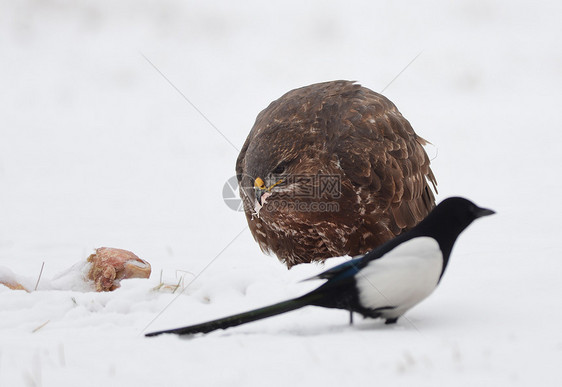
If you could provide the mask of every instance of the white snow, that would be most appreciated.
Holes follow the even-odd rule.
[[[426,386],[443,385],[560,385],[562,357],[560,260],[560,199],[562,67],[562,3],[554,1],[432,1],[428,2],[288,1],[282,3],[124,0],[119,2],[51,0],[41,1],[2,2],[0,26],[0,265],[35,282],[43,261],[45,280],[86,258],[96,247],[111,246],[130,250],[153,265],[151,280],[123,280],[121,288],[109,294],[52,289],[28,293],[0,286],[0,386],[122,386],[237,385],[256,386],[381,384]],[[205,321],[299,295],[322,282],[297,282],[323,270],[322,265],[300,265],[289,271],[274,258],[263,255],[249,233],[244,215],[229,208],[222,200],[223,185],[233,175],[236,156],[259,111],[288,90],[320,81],[349,78],[380,92],[419,52],[423,52],[384,92],[431,146],[427,146],[439,184],[439,200],[459,194],[498,213],[475,223],[460,237],[439,288],[394,327],[366,319],[349,327],[347,312],[309,307],[270,319],[186,340],[171,336],[144,339],[143,332]],[[177,283],[183,284],[184,293],[170,293]]]

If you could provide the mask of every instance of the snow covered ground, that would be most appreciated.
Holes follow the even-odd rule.
[[[97,246],[128,248],[153,265],[150,280],[125,280],[121,289],[111,293],[84,293],[69,291],[14,292],[0,285],[0,386],[122,386],[237,385],[258,386],[321,385],[561,385],[562,352],[562,298],[560,246],[561,187],[562,3],[553,1],[363,2],[286,1],[279,5],[260,2],[196,1],[30,1],[0,1],[0,265],[34,279],[45,261],[45,280],[86,258]],[[250,235],[243,214],[230,209],[222,200],[223,184],[233,175],[236,156],[259,110],[291,88],[331,79],[351,79],[380,92],[419,52],[423,53],[385,90],[420,135],[434,143],[428,148],[439,183],[439,199],[460,194],[497,211],[497,215],[476,222],[459,239],[446,275],[437,291],[393,327],[366,320],[347,326],[348,313],[311,307],[274,318],[188,340],[173,337],[143,338],[143,332],[198,322],[293,297],[318,284],[297,282],[323,269],[321,265],[298,266],[288,272],[274,257],[264,257]],[[185,288],[181,295],[156,287],[181,282]]]

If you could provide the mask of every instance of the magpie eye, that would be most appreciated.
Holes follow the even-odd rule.
[[[285,166],[284,164],[280,164],[271,172],[274,174],[282,174],[285,170]]]

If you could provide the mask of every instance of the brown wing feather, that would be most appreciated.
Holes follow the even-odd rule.
[[[364,236],[359,245],[352,253],[363,253],[368,250],[412,227],[425,217],[434,206],[434,195],[427,182],[436,185],[435,178],[429,166],[430,161],[422,146],[427,142],[416,135],[410,124],[402,115],[391,101],[379,94],[365,88],[355,89],[352,107],[343,119],[348,133],[341,137],[335,149],[345,174],[358,189],[360,201],[364,202],[365,213],[361,218],[362,224],[358,227]]]

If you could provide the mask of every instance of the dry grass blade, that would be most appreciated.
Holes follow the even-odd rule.
[[[32,333],[34,333],[38,331],[50,322],[50,320],[47,320],[47,321],[40,325],[34,329],[33,328]]]
[[[35,286],[34,291],[36,291],[38,287],[42,274],[44,267],[45,263],[43,260],[40,272]]]

